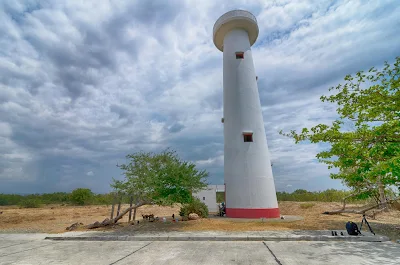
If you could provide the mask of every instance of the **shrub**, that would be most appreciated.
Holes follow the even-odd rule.
[[[225,201],[225,192],[218,192],[216,193],[217,203],[221,203]]]
[[[77,205],[84,205],[88,203],[93,197],[93,194],[91,190],[86,188],[80,188],[73,190],[70,197],[72,202],[73,203]]]
[[[183,205],[180,210],[180,216],[184,217],[188,217],[190,213],[195,213],[199,215],[199,216],[203,218],[207,218],[208,216],[208,207],[202,202],[197,198],[193,198],[192,202]]]
[[[20,203],[20,207],[25,208],[37,208],[41,207],[41,202],[39,200],[35,199],[25,199],[27,200],[22,200]]]
[[[305,209],[311,208],[316,205],[313,203],[302,203],[301,205],[300,203],[300,208]]]

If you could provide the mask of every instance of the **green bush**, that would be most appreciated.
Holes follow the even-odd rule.
[[[208,216],[208,207],[202,202],[197,198],[194,198],[190,203],[182,205],[181,209],[180,210],[180,216],[184,217],[188,217],[190,213],[195,213],[199,215],[199,216],[203,218],[207,218]]]
[[[27,200],[22,200],[19,205],[21,206],[19,207],[26,208],[37,208],[41,207],[41,201],[40,201],[36,199],[25,199]]]
[[[97,205],[108,205],[106,206],[112,205],[114,197],[113,198],[113,194],[95,194],[90,202],[90,204]],[[129,203],[129,198],[127,198],[123,197],[123,203]]]
[[[22,195],[10,194],[0,194],[0,206],[11,205],[19,205],[24,198]]]
[[[73,204],[78,205],[84,205],[90,202],[93,197],[93,194],[91,190],[86,188],[80,188],[73,190],[70,196],[70,199]]]
[[[221,203],[225,201],[225,192],[218,192],[216,193],[217,203]]]

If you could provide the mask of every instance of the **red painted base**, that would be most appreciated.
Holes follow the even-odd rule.
[[[248,209],[240,208],[226,208],[226,216],[232,218],[280,218],[280,213],[279,208],[270,208],[258,209],[254,209],[246,208]]]

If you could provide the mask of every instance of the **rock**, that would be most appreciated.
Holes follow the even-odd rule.
[[[191,213],[190,215],[189,213],[188,219],[191,220],[196,220],[200,218],[197,214],[193,213]]]
[[[110,221],[110,220],[111,219],[107,218],[105,219],[100,223],[103,225],[108,225]]]
[[[71,231],[75,230],[80,226],[84,224],[81,223],[75,223],[70,226],[66,228],[67,231]]]
[[[102,224],[100,222],[96,221],[95,223],[91,224],[90,223],[87,227],[88,229],[92,229],[97,228],[102,226]]]

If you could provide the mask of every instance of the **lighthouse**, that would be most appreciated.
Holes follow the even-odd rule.
[[[224,131],[224,171],[226,215],[233,218],[276,218],[280,217],[270,159],[264,125],[260,100],[251,49],[258,36],[259,30],[256,18],[250,12],[242,10],[233,10],[222,15],[216,22],[213,29],[213,40],[216,47],[223,52],[223,116],[222,120]]]

